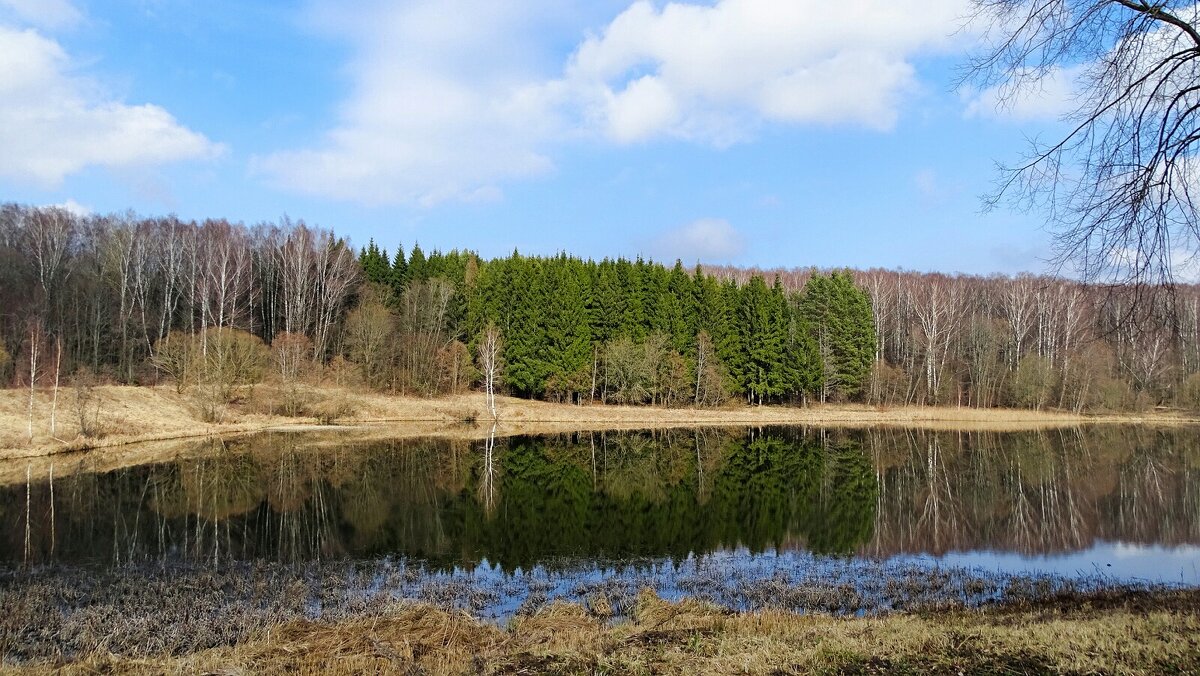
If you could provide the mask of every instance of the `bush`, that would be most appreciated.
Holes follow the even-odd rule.
[[[176,391],[182,393],[189,383],[193,362],[193,336],[180,331],[172,331],[155,345],[150,361],[155,368],[166,375],[174,381]]]
[[[312,365],[312,358],[313,348],[312,341],[304,334],[281,332],[274,337],[271,344],[271,353],[273,366],[277,374],[286,382],[293,382],[309,371]]]
[[[0,387],[11,378],[12,360],[11,356],[6,350],[2,341],[0,341]]]
[[[74,392],[74,407],[81,436],[89,438],[98,438],[104,435],[105,431],[99,424],[100,401],[96,391],[97,379],[94,372],[86,368],[80,368],[71,379]]]
[[[1050,361],[1040,356],[1030,355],[1022,359],[1008,384],[1008,397],[1010,405],[1022,408],[1040,409],[1046,406],[1052,399],[1056,383],[1056,373]]]
[[[344,397],[334,396],[320,402],[312,406],[313,417],[317,419],[318,423],[324,425],[330,425],[335,423],[340,419],[353,415],[355,411],[349,402]]]
[[[271,359],[270,351],[259,338],[245,331],[227,328],[210,328],[199,334],[189,335],[175,331],[157,345],[152,361],[153,365],[175,381],[177,391],[182,392],[188,387],[195,385],[203,391],[197,396],[207,400],[202,407],[204,418],[216,414],[211,408],[216,402],[230,400],[239,388],[256,384],[262,381]]]
[[[199,377],[202,381],[217,386],[227,399],[235,389],[242,386],[251,386],[262,381],[270,359],[269,351],[261,339],[245,331],[223,328],[207,330],[195,339],[198,343],[192,349],[198,351]]]
[[[1194,410],[1200,410],[1200,373],[1189,375],[1179,387],[1179,405]]]

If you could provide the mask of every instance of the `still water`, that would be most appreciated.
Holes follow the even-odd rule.
[[[86,459],[57,464],[53,483],[45,475],[0,488],[0,565],[184,562],[204,565],[266,559],[291,563],[338,560],[418,561],[432,570],[513,572],[639,561],[687,562],[733,556],[753,564],[826,558],[970,568],[982,571],[1104,577],[1115,580],[1200,584],[1200,432],[1193,429],[1091,428],[1012,433],[757,428],[591,433],[472,442],[436,440],[347,440],[336,433],[271,434],[199,444],[174,460],[105,472],[92,471]]]

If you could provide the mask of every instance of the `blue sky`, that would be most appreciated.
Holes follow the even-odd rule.
[[[346,234],[356,243],[474,249],[484,254],[569,252],[592,257],[625,255],[770,267],[879,267],[975,273],[1041,271],[1049,240],[1037,215],[1005,210],[982,215],[979,198],[995,180],[995,162],[1016,160],[1030,135],[1053,133],[1070,85],[1050,86],[1001,111],[992,92],[953,91],[954,70],[978,37],[960,26],[965,0],[716,0],[697,2],[429,0],[425,2],[168,0],[0,0],[0,148],[0,201],[65,205],[98,212],[176,213],[184,218],[225,217],[250,224],[290,215]]]

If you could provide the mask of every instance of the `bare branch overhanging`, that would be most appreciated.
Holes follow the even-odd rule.
[[[1059,269],[1087,280],[1141,286],[1169,285],[1191,275],[1192,260],[1200,249],[1200,227],[1195,196],[1200,174],[1195,151],[1200,140],[1200,8],[1191,2],[1115,0],[973,0],[972,22],[984,28],[988,47],[969,62],[961,80],[995,92],[1001,106],[1014,104],[1017,98],[1067,70],[1077,75],[1074,109],[1063,117],[1068,130],[1054,142],[1031,139],[1028,154],[1013,166],[1003,166],[995,191],[984,199],[988,209],[1006,200],[1021,209],[1043,210],[1056,240],[1051,260]]]

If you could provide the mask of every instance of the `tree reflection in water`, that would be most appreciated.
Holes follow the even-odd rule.
[[[193,458],[96,474],[80,467],[47,483],[0,488],[0,558],[13,563],[51,560],[111,562],[184,560],[203,564],[262,558],[288,561],[399,556],[470,567],[484,559],[510,570],[561,558],[679,557],[728,548],[808,550],[818,554],[889,556],[894,554],[981,550],[1039,553],[1079,550],[1098,540],[1171,545],[1197,542],[1197,439],[1194,431],[1110,427],[1026,433],[954,433],[893,430],[837,431],[785,428],[589,433],[467,442],[420,440],[333,444],[297,434],[268,434],[194,449]],[[26,555],[26,517],[31,524]]]

